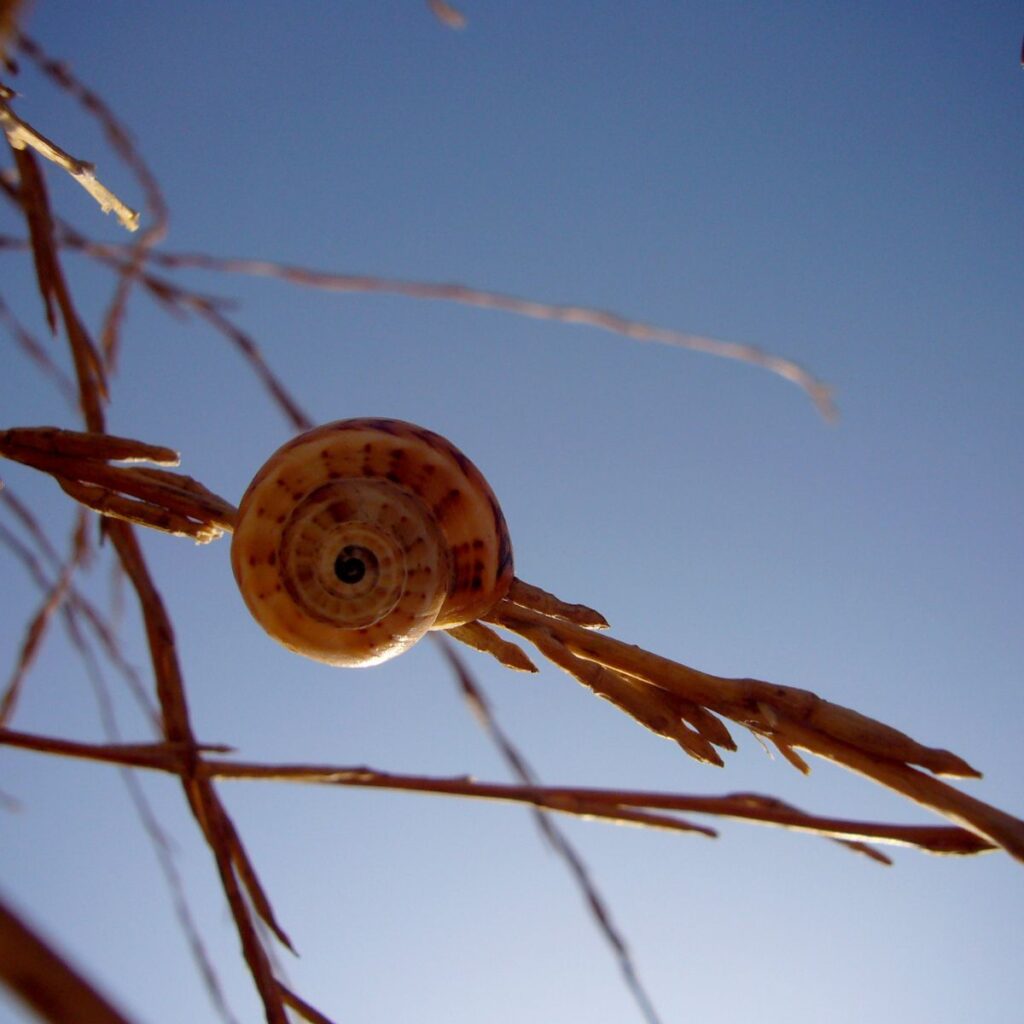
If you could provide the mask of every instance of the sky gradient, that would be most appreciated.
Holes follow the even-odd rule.
[[[840,419],[827,425],[798,387],[751,366],[598,331],[440,302],[319,292],[254,278],[186,271],[184,284],[238,301],[232,313],[313,419],[396,416],[445,434],[481,467],[504,507],[521,578],[604,611],[616,636],[707,671],[802,686],[960,754],[986,774],[968,791],[1017,815],[1024,813],[1024,614],[1022,89],[1019,4],[521,3],[463,0],[467,29],[451,32],[414,0],[282,5],[262,0],[153,4],[37,2],[25,28],[111,105],[160,179],[172,214],[165,248],[421,281],[456,282],[548,302],[588,305],[671,328],[757,346],[797,361],[833,386]],[[1024,1001],[1020,956],[1024,874],[1007,855],[945,860],[898,849],[887,869],[822,840],[729,823],[717,841],[574,821],[565,824],[607,900],[663,1021],[1007,1023]],[[220,788],[301,957],[280,956],[294,987],[339,1023],[641,1020],[570,878],[521,809],[384,793],[233,783]],[[194,719],[202,740],[232,744],[246,760],[322,762],[503,780],[507,771],[464,707],[439,652],[428,642],[379,669],[347,672],[304,661],[271,643],[248,616],[231,579],[227,545],[148,535],[144,547],[175,623]],[[0,748],[0,790],[21,808],[0,807],[0,889],[142,1022],[215,1020],[153,854],[116,770]],[[806,779],[743,733],[723,770],[698,766],[551,667],[529,678],[471,659],[501,721],[545,782],[700,793],[763,791],[817,812],[903,822],[936,820],[867,781],[818,761]],[[238,353],[202,323],[177,321],[136,293],[130,304],[108,429],[182,451],[182,469],[233,502],[290,429]],[[260,1013],[212,865],[173,779],[143,778],[234,1015],[247,1022]],[[13,726],[82,740],[103,738],[94,692],[60,630],[42,653]],[[136,204],[140,193],[91,120],[24,61],[17,110]],[[0,334],[0,425],[79,424],[50,383]],[[12,665],[39,594],[18,563],[1,549],[0,663]],[[63,542],[71,515],[53,482],[6,463],[0,475]],[[88,235],[124,240],[76,184],[47,167],[53,206]],[[38,297],[24,253],[0,251],[3,300],[43,336]],[[69,254],[67,269],[83,314],[96,326],[111,290],[107,272]],[[144,639],[127,593],[121,627],[127,654],[146,673]],[[111,681],[123,735],[149,738],[132,699]],[[99,602],[111,596],[109,551],[84,585]],[[0,1024],[28,1019],[0,994]],[[24,233],[5,205],[0,234]]]

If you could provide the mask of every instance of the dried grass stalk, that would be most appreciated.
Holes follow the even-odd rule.
[[[139,214],[124,203],[95,177],[95,166],[72,156],[15,114],[8,101],[16,95],[13,90],[0,83],[0,123],[12,148],[20,152],[29,147],[64,170],[94,198],[104,212],[113,212],[123,227],[130,231],[136,231],[139,225]]]
[[[302,286],[343,293],[388,294],[423,300],[447,301],[560,323],[590,326],[638,341],[659,343],[759,366],[797,385],[809,396],[822,416],[831,422],[838,416],[830,387],[796,363],[751,345],[725,341],[631,319],[610,311],[585,306],[548,303],[458,284],[402,280],[370,275],[335,273],[262,260],[220,258],[198,253],[173,253],[149,252],[146,259],[168,268],[195,268],[273,278]],[[115,246],[97,247],[110,255],[124,251]]]
[[[146,467],[123,468],[109,465],[108,460],[134,462],[151,460],[161,465],[177,465],[180,459],[174,450],[101,433],[83,433],[46,427],[38,428],[14,428],[0,432],[0,455],[51,474],[71,497],[101,514],[174,534],[188,536],[203,544],[232,529],[237,515],[236,509],[187,475]]]
[[[478,621],[474,621],[448,630],[448,635],[473,649],[490,655],[511,670],[535,673],[539,670],[519,646],[506,640],[493,630]]]
[[[466,18],[462,13],[446,0],[428,0],[428,4],[431,10],[440,22],[450,28],[457,30],[463,29],[466,25]]]
[[[75,77],[65,63],[49,58],[37,42],[22,32],[18,35],[18,48],[37,65],[59,88],[75,97],[86,112],[98,121],[113,151],[131,171],[143,190],[149,223],[137,237],[127,264],[120,273],[117,287],[106,312],[100,334],[100,342],[108,369],[115,365],[119,346],[120,331],[131,289],[141,274],[147,252],[165,236],[168,222],[168,209],[160,187],[154,175],[133,144],[129,132],[114,115],[104,100]]]
[[[206,753],[226,749],[214,744],[192,745],[166,741],[155,744],[93,744],[0,728],[0,745],[109,764],[210,779],[263,781],[378,789],[526,804],[563,814],[626,823],[632,819],[618,816],[619,809],[708,815],[828,838],[900,846],[940,855],[968,856],[998,850],[998,845],[965,828],[954,826],[866,822],[804,812],[771,796],[749,793],[702,795],[579,787],[492,783],[466,777],[437,777],[386,772],[366,767],[313,764],[274,764],[209,758]],[[679,819],[663,817],[642,823],[652,827],[675,827]],[[685,830],[713,836],[714,830],[684,822]]]
[[[650,692],[610,687],[607,675],[583,670],[571,656],[683,700],[679,713],[695,706],[707,713],[729,719],[772,741],[801,771],[807,767],[793,751],[800,748],[852,769],[979,834],[1024,861],[1024,822],[912,767],[916,765],[940,776],[979,777],[980,773],[952,752],[922,745],[902,732],[852,710],[826,701],[809,691],[750,679],[728,679],[700,671],[505,599],[483,619],[521,635],[575,677],[613,701],[647,727],[675,739],[695,757],[705,752],[651,717]]]
[[[43,1020],[56,1024],[129,1024],[129,1020],[90,982],[4,902],[0,899],[0,977],[15,994]]]
[[[21,182],[17,195],[28,226],[37,278],[50,330],[56,330],[55,304],[59,308],[74,363],[78,384],[79,400],[88,430],[99,432],[104,429],[103,404],[108,396],[105,375],[97,350],[75,307],[62,270],[54,237],[54,226],[45,184],[35,159],[30,151],[14,147],[13,154]]]

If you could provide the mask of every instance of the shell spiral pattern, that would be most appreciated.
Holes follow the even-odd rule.
[[[320,661],[348,667],[374,665],[405,651],[430,629],[453,627],[476,619],[504,597],[513,579],[512,550],[505,521],[493,492],[475,465],[448,441],[433,432],[399,420],[353,419],[326,424],[286,442],[259,470],[242,499],[230,554],[236,581],[252,615],[271,636],[290,649]]]

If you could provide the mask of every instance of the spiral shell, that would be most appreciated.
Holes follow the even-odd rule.
[[[242,499],[231,551],[235,578],[251,614],[270,635],[291,650],[330,664],[353,667],[377,664],[405,651],[431,628],[450,628],[476,619],[504,597],[513,579],[512,551],[506,523],[493,492],[475,465],[448,441],[433,432],[399,420],[357,419],[332,422],[303,434],[283,445],[259,470]]]

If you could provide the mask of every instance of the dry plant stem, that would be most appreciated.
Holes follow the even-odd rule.
[[[130,1024],[129,1020],[91,983],[75,969],[0,899],[0,977],[15,994],[42,1019],[53,1024]]]
[[[173,450],[128,439],[97,433],[80,433],[52,428],[16,428],[0,432],[0,454],[51,474],[68,494],[81,503],[105,515],[138,523],[170,533],[189,536],[201,543],[214,539],[226,529],[232,529],[237,514],[235,508],[186,475],[145,467],[122,468],[108,465],[104,459],[127,461],[151,460],[167,465],[177,464],[178,456]],[[127,494],[138,501],[125,499]]]
[[[746,679],[727,679],[704,673],[610,638],[502,601],[485,619],[532,639],[548,631],[575,655],[672,693],[777,741],[781,747],[797,747],[851,768],[978,833],[1024,861],[1024,822],[910,767],[915,763],[939,774],[976,777],[979,773],[949,751],[925,747],[897,730],[845,708],[822,700],[808,691]]]
[[[54,384],[73,409],[76,401],[74,386],[68,376],[53,360],[38,339],[20,323],[4,302],[0,298],[0,318],[21,349]]]
[[[794,745],[827,758],[894,790],[1002,847],[1018,860],[1024,861],[1024,822],[933,777],[908,764],[880,760],[856,748],[834,743],[822,743],[821,737],[800,723],[784,722],[779,725],[792,740]]]
[[[0,432],[0,453],[18,459],[18,454],[35,452],[51,455],[90,458],[104,461],[147,462],[165,466],[176,466],[181,461],[178,453],[172,449],[110,434],[81,432],[54,427],[34,427],[30,428],[14,428]]]
[[[168,222],[168,211],[162,192],[155,177],[132,143],[128,132],[101,98],[72,75],[64,63],[50,59],[36,42],[21,32],[18,37],[19,48],[60,88],[73,95],[87,112],[99,122],[112,149],[134,175],[144,191],[150,224],[137,238],[127,265],[120,274],[116,290],[106,313],[100,335],[101,344],[108,369],[115,365],[121,324],[131,288],[141,274],[147,252],[165,236]]]
[[[694,796],[649,792],[598,790],[583,788],[524,786],[480,782],[464,778],[431,778],[373,771],[365,768],[287,765],[279,766],[203,759],[201,770],[218,779],[261,779],[406,791],[532,804],[545,809],[572,815],[616,820],[616,807],[643,807],[688,813],[701,813],[772,826],[832,838],[858,840],[912,847],[934,853],[967,855],[994,850],[998,846],[969,830],[947,826],[923,826],[870,823],[813,815],[782,808],[770,797],[762,798],[763,805],[753,805],[749,794],[717,796]],[[685,830],[709,833],[696,826]]]
[[[630,949],[612,919],[606,902],[578,851],[552,819],[536,806],[533,810],[534,819],[544,838],[566,864],[578,886],[599,930],[613,951],[622,975],[641,1012],[650,1024],[659,1024],[659,1017],[636,969]],[[523,756],[499,724],[488,699],[461,656],[443,634],[436,634],[435,638],[456,678],[471,712],[491,739],[514,774],[524,785],[535,786],[539,781]],[[659,815],[616,809],[616,820],[648,825],[663,824],[669,820],[673,826],[680,823]],[[712,830],[703,830],[712,836]]]
[[[164,739],[156,743],[90,743],[24,732],[0,726],[0,744],[47,754],[90,760],[117,766],[161,771],[176,775],[188,774],[191,770],[190,762],[200,763],[202,756],[209,753],[232,753],[234,748],[226,744],[192,743]]]
[[[608,629],[608,622],[600,612],[581,604],[571,604],[536,586],[527,583],[516,576],[511,585],[507,597],[514,604],[530,608],[544,615],[565,620],[586,628],[601,629]]]
[[[204,254],[151,252],[149,258],[163,266],[172,268],[193,267],[225,272],[277,278],[298,285],[339,292],[389,294],[419,299],[448,301],[551,321],[595,327],[638,341],[651,341],[744,362],[764,368],[796,384],[806,392],[826,421],[834,420],[837,415],[830,388],[796,363],[749,345],[723,341],[633,320],[612,312],[581,306],[546,303],[461,285],[400,280],[375,276],[332,273],[261,260],[215,258]]]
[[[459,10],[444,0],[428,0],[429,7],[440,22],[450,28],[458,30],[464,28],[466,24],[466,18]]]
[[[522,649],[515,644],[508,641],[492,630],[478,621],[474,621],[460,626],[450,628],[446,631],[449,636],[475,650],[489,654],[506,667],[513,670],[534,673],[539,671]]]
[[[102,405],[107,396],[105,377],[98,354],[86,329],[74,306],[58,257],[48,197],[43,179],[33,155],[27,150],[14,148],[13,153],[20,178],[18,201],[24,213],[29,230],[38,282],[49,324],[55,331],[56,321],[54,302],[59,307],[75,367],[81,408],[88,431],[103,431],[104,423]]]
[[[533,643],[547,659],[564,670],[601,697],[632,717],[649,730],[677,742],[683,751],[699,762],[722,766],[724,762],[706,737],[688,728],[671,699],[671,695],[595,663],[578,658],[547,628],[539,626],[523,630],[522,635]]]
[[[120,770],[119,774],[143,829],[150,841],[158,864],[166,882],[174,911],[209,997],[224,1024],[238,1024],[226,1002],[220,982],[188,903],[183,881],[172,852],[172,845],[146,795],[137,773],[125,767]],[[102,668],[91,649],[77,644],[87,674],[92,682],[107,743],[120,743],[120,733],[113,704],[104,677]],[[84,510],[80,510],[79,515],[84,521]]]
[[[173,315],[193,314],[201,318],[233,345],[243,356],[291,425],[298,431],[310,429],[314,424],[276,374],[271,370],[255,340],[227,317],[220,307],[230,305],[229,300],[199,294],[182,288],[167,280],[148,273],[139,273],[139,282],[159,305]],[[123,275],[129,267],[124,248],[91,242],[62,222],[61,227],[62,244],[91,256]],[[0,236],[0,248],[24,247],[25,241]],[[0,191],[16,202],[17,194],[0,178]],[[156,254],[151,252],[150,257],[155,260]]]
[[[22,0],[0,0],[0,62],[4,61],[9,44],[9,40],[16,34],[19,9],[23,7]]]
[[[262,1000],[268,1024],[289,1024],[268,957],[250,915],[249,907],[238,884],[240,877],[256,910],[279,939],[291,949],[290,941],[277,923],[267,898],[237,834],[210,781],[196,774],[199,762],[197,753],[187,759],[181,776],[187,799],[214,855],[221,880],[241,942],[243,954]],[[115,520],[108,523],[107,530],[127,574],[137,593],[145,623],[163,719],[164,734],[169,739],[194,749],[195,742],[190,723],[171,624],[161,599],[153,584],[130,525]]]
[[[631,818],[619,819],[618,810],[636,808],[666,812],[703,814],[841,840],[864,841],[907,847],[942,855],[971,855],[996,850],[997,845],[961,827],[862,822],[802,812],[772,797],[756,794],[692,795],[645,791],[489,783],[465,777],[437,777],[380,772],[367,767],[240,762],[195,756],[222,749],[218,745],[148,744],[93,744],[0,728],[0,745],[114,765],[181,774],[187,769],[204,778],[282,782],[389,790],[527,804],[564,814],[631,823]],[[712,834],[712,830],[673,818],[663,817],[643,825],[678,828]]]
[[[93,460],[53,459],[45,456],[31,462],[34,466],[52,474],[59,479],[97,484],[115,495],[123,493],[139,499],[152,508],[195,519],[201,524],[211,526],[221,530],[233,528],[233,516],[225,514],[223,507],[210,505],[185,486],[171,485],[163,481],[157,481],[139,471],[114,467]]]
[[[333,1020],[307,1002],[281,983],[278,983],[279,990],[284,1003],[296,1013],[312,1024],[334,1024]]]
[[[214,526],[171,513],[158,506],[126,498],[102,488],[71,481],[58,477],[57,482],[68,495],[83,505],[102,515],[141,525],[176,536],[188,536],[201,545],[221,537],[222,530]]]
[[[765,715],[773,711],[806,724],[824,735],[859,747],[876,756],[918,764],[938,774],[963,777],[980,777],[977,771],[951,752],[921,745],[902,732],[846,708],[831,703],[806,690],[749,679],[730,679],[703,672],[602,634],[582,629],[570,623],[552,620],[534,611],[504,601],[483,618],[516,632],[541,627],[548,630],[577,656],[636,678],[739,722],[772,735],[773,730]]]
[[[948,751],[925,747],[899,731],[802,690],[751,680],[730,680],[703,673],[572,623],[505,600],[486,618],[532,640],[547,657],[657,733],[671,737],[696,759],[721,765],[715,745],[730,749],[733,741],[712,711],[769,737],[798,768],[806,767],[790,748],[798,747],[845,765],[994,840],[1020,859],[1024,859],[1024,823],[909,767],[916,763],[937,773],[964,776],[978,775],[974,769]],[[116,469],[103,463],[50,454],[45,448],[54,443],[52,432],[34,448],[20,443],[25,435],[10,431],[0,434],[0,449],[51,472],[83,475],[82,463],[93,480],[186,515],[220,516],[215,525],[231,529],[234,509],[214,496],[197,512],[196,493],[211,494],[193,481],[191,489],[168,484],[166,477],[153,479],[137,475],[160,471]],[[520,586],[516,592],[520,601],[536,599],[542,607],[550,607],[550,594]],[[138,443],[121,441],[128,447],[116,449],[121,453],[138,450]],[[124,511],[97,501],[90,502],[105,511]]]
[[[43,602],[26,629],[25,636],[19,656],[10,680],[0,699],[0,726],[6,725],[11,719],[25,680],[39,650],[52,616],[58,609],[66,597],[74,568],[74,561],[70,560],[63,568],[57,581],[46,595]]]
[[[100,611],[79,591],[72,585],[69,590],[68,600],[61,610],[70,641],[84,657],[89,647],[82,625],[86,626],[107,659],[124,679],[145,717],[158,726],[156,711],[137,671],[127,660],[120,648],[113,628]],[[58,574],[62,571],[62,562],[29,510],[7,487],[0,491],[0,503],[9,509],[26,530],[38,549]],[[38,588],[45,594],[51,593],[56,581],[49,577],[33,553],[0,522],[0,541],[19,558]]]
[[[0,83],[0,123],[12,148],[17,152],[30,147],[44,157],[62,168],[94,198],[104,212],[113,212],[123,227],[130,231],[136,231],[139,223],[139,214],[125,204],[96,178],[94,166],[70,155],[15,114],[7,101],[15,96],[13,91]]]

